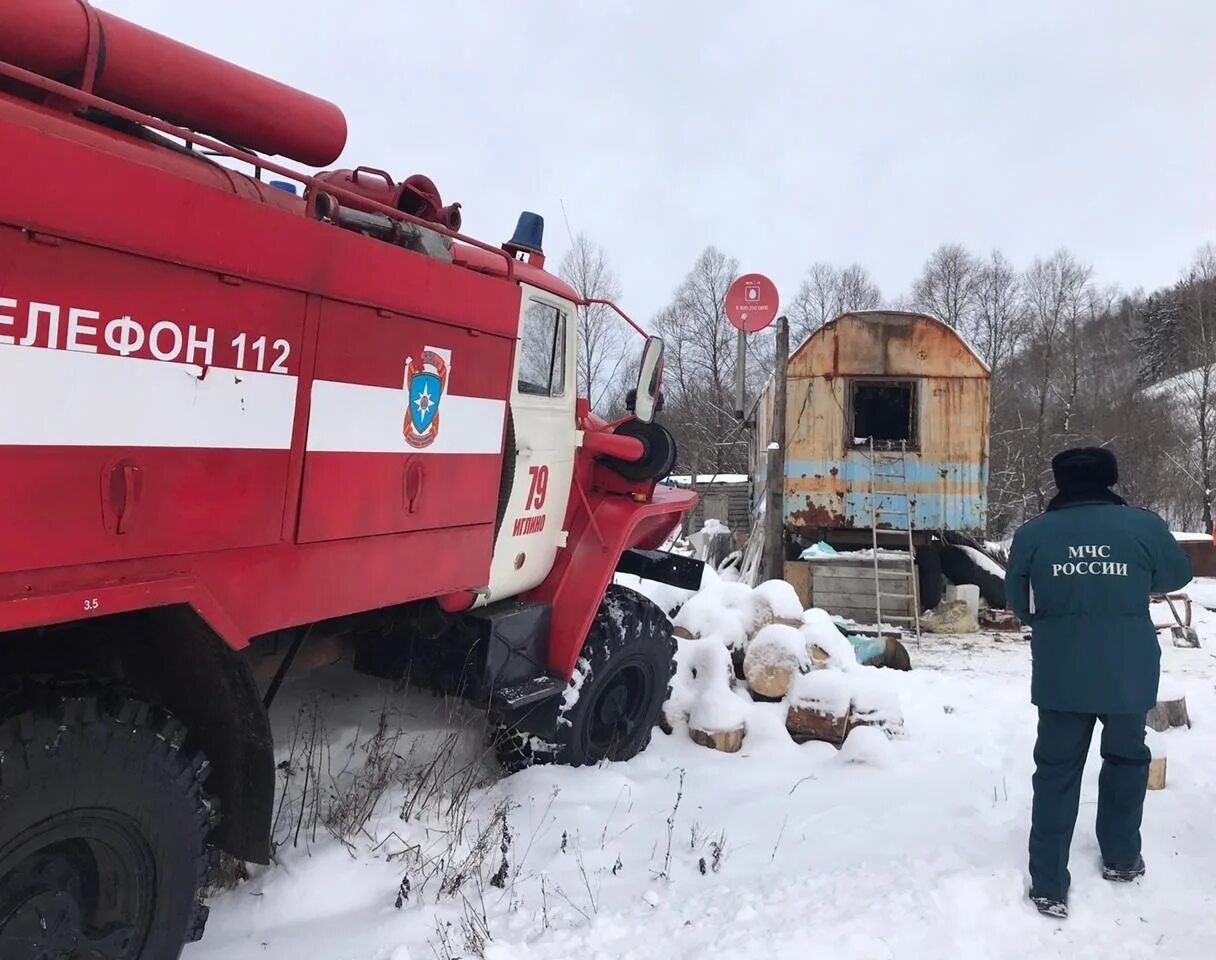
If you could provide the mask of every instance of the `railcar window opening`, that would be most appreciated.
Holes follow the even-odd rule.
[[[848,443],[854,447],[868,447],[872,439],[875,449],[897,450],[906,444],[907,451],[917,450],[919,445],[917,386],[916,381],[872,380],[850,380],[848,415]]]

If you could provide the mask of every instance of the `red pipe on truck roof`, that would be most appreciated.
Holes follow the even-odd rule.
[[[347,120],[338,106],[91,7],[86,0],[0,0],[0,59],[53,79],[81,86],[106,99],[258,153],[282,156],[320,168],[334,162],[346,146]]]

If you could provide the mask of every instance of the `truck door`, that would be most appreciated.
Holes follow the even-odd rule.
[[[562,528],[571,491],[576,434],[575,413],[576,395],[574,306],[567,300],[524,286],[509,408],[503,481],[501,519],[494,550],[488,593],[479,603],[519,594],[544,581],[564,540]]]

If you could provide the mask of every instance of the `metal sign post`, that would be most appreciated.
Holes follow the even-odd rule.
[[[777,320],[773,406],[768,449],[763,453],[767,457],[766,498],[766,529],[764,567],[768,579],[784,579],[784,496],[786,432],[787,385],[786,370],[788,362],[789,342],[788,319],[783,315]]]
[[[742,421],[744,417],[745,399],[745,380],[746,352],[745,333],[741,328],[737,335],[736,386],[736,400],[735,407],[737,420]]]
[[[736,373],[736,419],[743,421],[745,408],[746,334],[760,331],[769,326],[777,316],[779,297],[776,287],[769,278],[760,274],[752,273],[740,276],[731,285],[726,294],[724,306],[728,321],[739,330],[738,339]]]

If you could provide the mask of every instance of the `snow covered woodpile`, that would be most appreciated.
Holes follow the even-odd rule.
[[[679,609],[674,621],[679,640],[678,667],[666,713],[672,727],[684,725],[694,742],[725,752],[736,752],[743,746],[750,709],[759,704],[779,704],[785,707],[785,728],[794,741],[818,740],[840,747],[856,728],[867,727],[895,736],[903,727],[898,697],[874,687],[866,675],[875,668],[862,663],[901,662],[906,669],[907,654],[897,642],[903,657],[890,655],[891,641],[846,636],[838,619],[819,609],[804,610],[792,586],[782,581],[769,581],[752,588],[737,582],[722,582],[710,573],[711,580]]]

